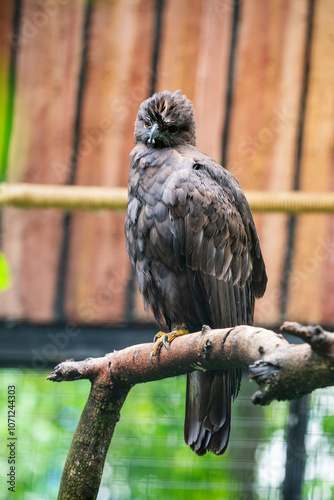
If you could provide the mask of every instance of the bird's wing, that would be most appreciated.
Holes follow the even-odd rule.
[[[234,177],[219,165],[195,148],[190,148],[196,152],[191,163],[186,162],[187,167],[174,170],[166,183],[163,193],[162,202],[169,208],[171,229],[173,234],[173,244],[174,254],[180,268],[184,268],[199,273],[203,276],[212,277],[219,281],[228,282],[241,288],[245,287],[248,282],[256,298],[263,295],[267,280],[258,238],[253,219],[245,196],[238,183]],[[211,286],[213,279],[209,279]]]

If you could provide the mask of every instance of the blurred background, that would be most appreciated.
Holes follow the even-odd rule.
[[[334,2],[330,0],[10,0],[0,0],[0,182],[114,187],[127,185],[129,157],[133,144],[133,127],[139,104],[155,91],[181,89],[195,104],[198,146],[236,175],[244,190],[273,191],[292,190],[328,192],[334,187]],[[72,436],[90,388],[85,382],[55,385],[45,380],[49,370],[62,359],[101,355],[135,343],[151,341],[157,329],[151,316],[145,314],[125,248],[123,212],[64,211],[57,209],[21,209],[3,206],[0,218],[1,253],[0,268],[0,379],[2,390],[0,423],[1,437],[7,433],[7,385],[16,384],[18,449],[17,498],[31,500],[55,498]],[[250,400],[255,389],[245,375],[241,393],[234,405],[231,445],[225,456],[197,458],[183,443],[184,377],[134,387],[126,401],[107,460],[98,500],[211,498],[216,499],[334,499],[333,460],[334,418],[332,414],[334,391],[327,388],[292,404],[276,403],[265,409],[253,407]],[[254,214],[269,278],[267,293],[256,305],[256,323],[277,330],[284,319],[334,328],[334,218],[326,214],[260,214]],[[0,451],[1,471],[7,470],[7,452],[3,439]],[[6,477],[0,473],[0,498],[7,499]]]

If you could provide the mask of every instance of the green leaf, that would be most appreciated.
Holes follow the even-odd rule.
[[[10,288],[11,284],[11,274],[9,265],[6,259],[2,253],[0,251],[0,291],[4,291],[9,288]]]
[[[330,415],[328,415],[323,417],[322,424],[323,430],[324,432],[330,434],[328,435],[334,436],[334,416]]]

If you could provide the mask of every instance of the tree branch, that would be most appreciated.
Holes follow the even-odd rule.
[[[109,383],[103,383],[100,379],[92,383],[91,391],[73,438],[71,446],[66,461],[57,500],[96,499],[101,481],[105,459],[115,428],[120,416],[120,412],[130,388],[123,386],[111,387]]]
[[[317,353],[320,356],[326,358],[333,363],[334,361],[334,333],[325,331],[320,325],[312,326],[307,326],[307,327],[295,322],[286,322],[282,325],[281,330],[302,339],[302,340],[310,345],[313,351]]]
[[[226,329],[212,330],[206,326],[199,332],[176,338],[170,345],[168,350],[163,347],[159,355],[150,361],[152,344],[136,345],[100,358],[89,358],[83,361],[68,360],[58,365],[47,379],[54,381],[68,381],[88,378],[92,384],[91,392],[78,425],[65,466],[60,488],[58,499],[73,499],[78,498],[93,499],[97,496],[105,459],[115,426],[119,418],[119,413],[129,391],[133,385],[174,376],[198,369],[211,370],[226,368],[238,368],[249,369],[250,377],[258,383],[259,387],[252,399],[254,404],[266,405],[275,400],[295,399],[318,388],[334,385],[334,334],[325,331],[320,327],[304,327],[296,323],[285,323],[282,329],[302,338],[308,343],[295,345],[289,344],[282,335],[269,330],[244,325]]]

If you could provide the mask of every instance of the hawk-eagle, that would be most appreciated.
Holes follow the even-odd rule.
[[[136,272],[139,289],[143,296],[145,306],[151,308],[156,319],[161,323],[166,322],[170,331],[176,332],[168,340],[179,334],[198,331],[205,325],[215,328],[231,327],[240,324],[252,324],[255,297],[261,297],[265,291],[267,279],[257,233],[248,203],[235,177],[196,146],[194,110],[191,102],[179,90],[173,93],[166,91],[155,94],[141,104],[135,124],[135,146],[131,153],[127,212],[125,226],[127,250]],[[185,430],[185,441],[199,456],[209,451],[220,456],[226,450],[230,434],[231,402],[239,391],[241,372],[236,370],[195,371],[187,375]]]

